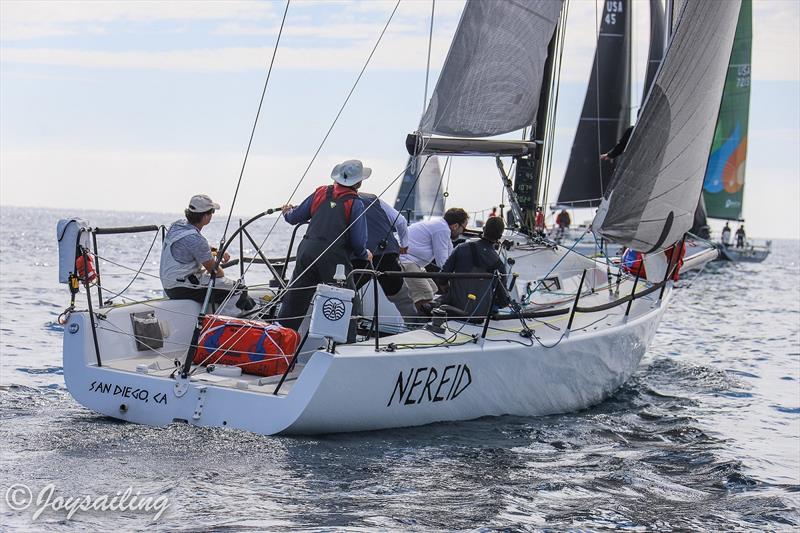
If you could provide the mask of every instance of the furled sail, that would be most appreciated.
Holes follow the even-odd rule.
[[[399,190],[394,207],[405,216],[410,223],[430,216],[442,216],[444,212],[444,188],[438,159],[435,155],[428,157],[411,157]],[[417,179],[417,173],[420,168],[421,171]]]
[[[438,82],[421,123],[422,133],[471,137],[483,137],[497,135],[521,129],[532,124],[537,112],[548,46],[562,10],[563,0],[492,1],[468,0]]]
[[[742,0],[732,52],[729,63],[726,80],[704,182],[703,191],[707,216],[712,218],[738,220],[742,219],[743,191],[745,175],[750,89],[752,32],[752,9],[750,0]]]
[[[604,197],[592,226],[596,233],[609,240],[643,252],[652,252],[676,242],[691,227],[701,190],[735,32],[741,0],[731,0],[722,2],[686,2],[664,60],[649,94],[625,152],[618,160],[610,188]]]
[[[594,207],[598,205],[609,183],[613,168],[613,162],[600,160],[599,156],[613,147],[630,124],[631,40],[631,2],[627,0],[606,0],[604,6],[590,79],[563,182],[558,197],[559,204],[577,207]]]
[[[663,58],[664,54],[666,32],[665,21],[665,12],[662,6],[661,0],[650,0],[650,38],[648,54],[648,60],[642,97],[642,103],[645,100]]]

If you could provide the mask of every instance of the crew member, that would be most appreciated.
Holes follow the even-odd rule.
[[[556,220],[557,225],[562,231],[570,227],[571,223],[571,217],[566,209],[562,209],[562,211],[557,215]]]
[[[505,278],[506,268],[495,248],[502,237],[506,226],[500,217],[492,217],[487,220],[480,239],[467,242],[458,245],[442,267],[442,272],[459,273],[488,273],[499,272],[501,275],[493,297],[491,293],[493,283],[492,279],[453,279],[449,281],[448,287],[440,303],[450,305],[463,311],[465,315],[476,320],[482,320],[494,306],[501,307],[508,305],[510,300],[505,289]]]
[[[628,143],[634,128],[633,126],[629,126],[623,134],[616,145],[612,149],[605,153],[600,155],[600,159],[604,161],[614,161],[617,157],[623,153]]]
[[[372,169],[365,167],[360,160],[347,160],[335,166],[331,174],[334,184],[319,187],[298,206],[286,205],[282,208],[284,219],[291,225],[309,222],[307,230],[298,248],[293,276],[288,291],[284,294],[278,316],[281,325],[297,330],[303,322],[318,284],[333,282],[337,265],[343,264],[347,275],[352,268],[351,258],[371,261],[372,255],[367,247],[367,227],[363,203],[356,192],[362,181],[370,176]],[[350,339],[355,339],[355,328],[351,322]]]
[[[408,251],[400,256],[401,266],[405,272],[424,272],[426,266],[435,261],[437,267],[440,269],[452,252],[453,248],[452,240],[456,239],[465,231],[469,218],[468,212],[461,208],[449,208],[442,218],[437,217],[427,220],[417,222],[409,226],[409,240]],[[428,309],[439,287],[429,278],[406,278],[405,280],[418,311],[425,313]]]
[[[726,247],[730,246],[731,242],[731,238],[732,232],[728,222],[726,222],[724,227],[721,233],[721,239],[724,246]]]
[[[536,232],[540,233],[544,233],[546,228],[545,223],[545,216],[543,210],[541,206],[536,208],[534,228]]]
[[[746,239],[746,234],[744,228],[744,224],[740,225],[735,234],[736,238],[736,248],[744,248]]]
[[[201,194],[192,197],[184,213],[185,219],[174,222],[169,228],[164,239],[160,264],[160,279],[166,295],[171,299],[188,299],[203,303],[206,295],[211,273],[215,271],[216,260],[214,256],[216,252],[201,233],[202,229],[211,222],[214,212],[221,207],[207,195]],[[234,288],[235,282],[224,277],[223,269],[217,267],[210,302],[220,304],[229,296],[230,290]],[[239,309],[246,311],[254,307],[255,303],[247,294],[247,290],[241,290],[236,305]],[[226,251],[222,258],[224,263],[229,260],[229,255]]]
[[[367,228],[367,248],[373,252],[372,266],[376,270],[383,272],[397,272],[402,271],[399,261],[399,254],[408,252],[408,225],[406,219],[395,209],[375,195],[366,193],[360,191],[359,196],[364,205]],[[394,304],[403,317],[412,317],[417,315],[417,311],[403,278],[380,276],[378,280],[388,300]],[[352,265],[358,269],[369,268],[369,262],[364,259],[355,258]],[[369,276],[356,276],[355,285],[359,289],[369,281]]]

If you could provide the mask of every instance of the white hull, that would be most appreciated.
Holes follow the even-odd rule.
[[[485,340],[480,338],[481,326],[464,325],[460,339],[471,340],[463,334],[476,334],[478,341],[469,344],[375,352],[374,341],[337,346],[335,355],[322,350],[310,350],[309,356],[289,377],[277,396],[273,394],[278,377],[262,379],[246,375],[234,379],[209,375],[202,368],[188,380],[172,377],[172,356],[136,351],[128,314],[154,308],[158,317],[170,320],[170,334],[163,349],[180,358],[190,337],[197,303],[165,300],[101,310],[107,318],[99,322],[98,337],[103,367],[97,366],[88,313],[74,312],[64,330],[64,373],[67,387],[76,400],[89,409],[121,420],[160,426],[183,421],[194,425],[236,428],[262,434],[301,434],[372,430],[501,415],[539,416],[580,410],[603,401],[630,377],[651,342],[671,291],[668,286],[663,301],[658,302],[658,290],[634,302],[629,319],[624,319],[625,304],[599,313],[577,314],[571,333],[564,335],[567,315],[546,320],[561,330],[535,327],[544,344],[555,347],[523,346],[519,321],[491,321],[491,328]],[[381,339],[381,346],[441,342],[441,338],[423,329]],[[582,297],[581,305],[597,305],[615,299],[605,291]],[[177,306],[191,306],[177,311]]]

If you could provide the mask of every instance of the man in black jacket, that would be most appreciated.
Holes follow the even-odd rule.
[[[505,288],[506,280],[506,268],[495,248],[502,238],[505,226],[501,217],[491,217],[484,224],[482,237],[478,240],[466,242],[458,245],[442,267],[442,272],[461,273],[488,273],[499,272],[500,276],[493,300],[492,293],[492,279],[450,279],[447,291],[439,303],[450,305],[464,311],[464,315],[480,321],[495,307],[506,307],[510,300]]]

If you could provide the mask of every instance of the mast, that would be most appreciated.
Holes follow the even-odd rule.
[[[544,165],[544,134],[547,128],[548,108],[552,86],[554,55],[557,46],[558,30],[553,35],[548,46],[543,78],[536,117],[531,126],[529,141],[535,145],[534,153],[526,157],[517,157],[514,180],[514,190],[522,219],[516,221],[519,227],[532,235],[534,226],[536,211],[537,207],[541,205],[542,187],[542,177]]]

